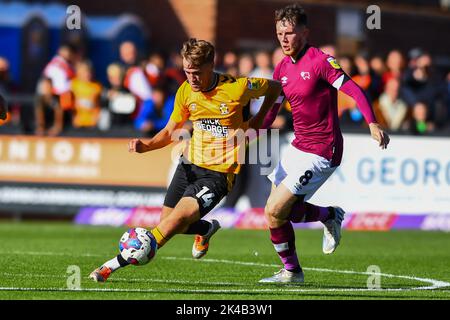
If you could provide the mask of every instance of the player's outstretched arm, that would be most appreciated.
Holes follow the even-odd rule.
[[[160,131],[151,139],[146,143],[139,139],[134,139],[130,141],[128,146],[129,148],[129,152],[143,153],[162,148],[172,143],[173,142],[172,137],[175,130],[180,128],[183,126],[183,122],[176,123],[172,120],[169,120],[166,126]]]
[[[265,96],[264,101],[260,109],[257,114],[252,117],[249,121],[249,127],[255,129],[260,129],[263,125],[264,119],[269,111],[275,103],[279,96],[282,90],[282,87],[279,81],[269,80],[268,83],[268,87],[264,95]]]
[[[353,80],[349,78],[345,75],[344,83],[338,89],[353,98],[364,117],[369,126],[372,138],[376,140],[382,149],[386,149],[390,141],[388,134],[382,130],[380,126],[377,122],[372,108],[370,103],[363,91]]]

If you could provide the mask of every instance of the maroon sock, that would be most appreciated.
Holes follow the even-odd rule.
[[[290,216],[289,217],[290,221],[297,223],[302,222],[312,222],[319,221],[324,222],[329,219],[334,218],[334,210],[330,207],[325,207],[317,206],[306,202],[296,201],[292,207]]]
[[[289,221],[280,227],[271,229],[270,230],[271,240],[281,260],[284,265],[286,270],[297,272],[301,271],[300,263],[299,263],[296,251],[295,244],[295,235],[294,230],[292,225]]]

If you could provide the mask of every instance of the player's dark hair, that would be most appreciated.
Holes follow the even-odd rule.
[[[191,38],[183,44],[181,52],[181,56],[185,59],[190,63],[197,67],[209,63],[214,63],[215,51],[214,46],[210,43],[204,40],[198,40],[194,38]]]
[[[307,26],[307,16],[304,10],[300,5],[296,3],[296,4],[289,5],[281,9],[275,11],[275,22],[281,21],[285,21],[288,22],[294,26]]]

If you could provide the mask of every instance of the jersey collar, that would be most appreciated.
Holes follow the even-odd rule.
[[[203,93],[204,91],[204,93],[212,91],[217,86],[219,78],[219,74],[215,72],[214,73],[214,79],[211,86],[205,90],[202,90]]]
[[[295,58],[294,58],[291,56],[290,58],[293,64],[294,64],[302,58],[305,54],[308,49],[309,49],[310,45],[307,43],[306,43],[303,49],[299,52]]]

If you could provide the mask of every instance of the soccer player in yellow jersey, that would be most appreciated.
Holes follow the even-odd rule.
[[[214,72],[214,48],[208,41],[191,39],[184,43],[181,53],[183,60],[183,66],[187,79],[178,89],[175,100],[174,110],[166,127],[147,142],[136,139],[129,142],[129,152],[143,153],[162,148],[177,140],[176,133],[188,119],[193,122],[193,134],[182,156],[166,195],[159,225],[151,230],[160,248],[175,234],[196,234],[192,251],[193,257],[197,260],[206,254],[211,236],[221,227],[215,219],[211,223],[201,218],[211,211],[230,190],[240,169],[239,157],[240,143],[236,144],[240,132],[248,128],[259,129],[262,125],[265,116],[280,94],[281,86],[279,82],[266,79],[241,77],[237,78]],[[91,273],[90,277],[95,281],[103,282],[116,270],[129,264],[120,254]],[[258,114],[247,120],[250,99],[266,96]]]

